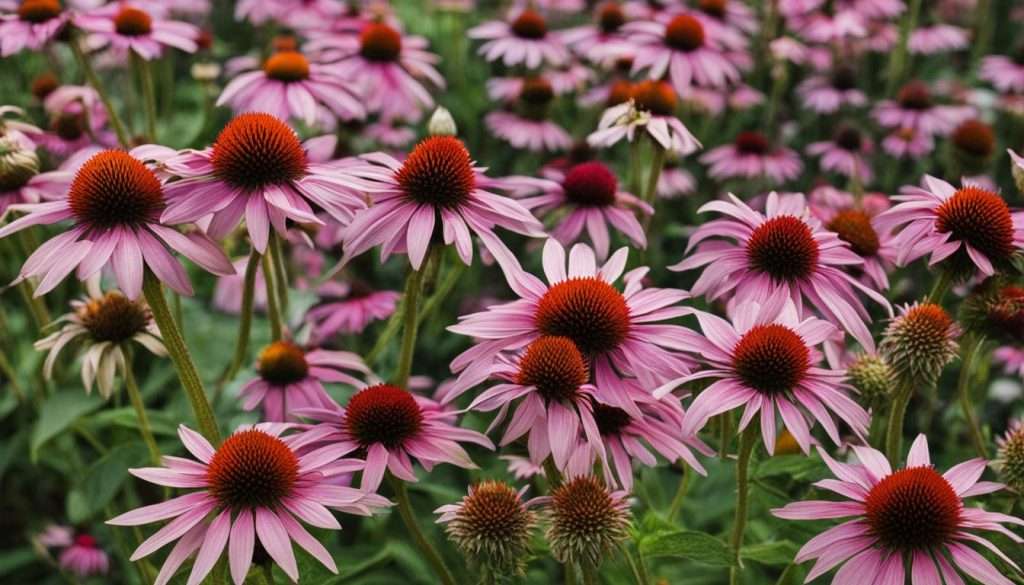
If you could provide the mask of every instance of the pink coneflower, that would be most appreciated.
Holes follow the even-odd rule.
[[[569,60],[569,52],[559,34],[549,31],[547,22],[541,14],[529,7],[516,13],[511,22],[495,21],[486,22],[467,31],[469,38],[485,41],[478,51],[488,61],[500,60],[506,66],[524,65],[530,69],[537,69],[543,64],[560,66]]]
[[[495,136],[508,142],[517,148],[522,148],[536,152],[545,150],[552,151],[564,150],[572,146],[572,139],[566,130],[549,118],[550,109],[555,98],[555,92],[551,83],[544,77],[531,76],[523,79],[519,86],[515,101],[508,104],[508,111],[495,111],[484,117],[488,128]]]
[[[863,266],[854,267],[853,273],[862,272],[872,283],[877,290],[886,290],[890,287],[887,272],[895,263],[897,253],[890,230],[883,230],[876,226],[875,216],[888,208],[888,200],[883,198],[882,205],[875,205],[870,195],[864,196],[862,203],[857,205],[852,194],[839,192],[831,188],[827,188],[839,196],[833,201],[813,200],[822,190],[817,190],[812,196],[812,211],[816,217],[822,221],[826,229],[835,233],[842,240],[848,243],[852,251],[863,259]]]
[[[911,32],[908,42],[908,49],[912,54],[930,55],[938,53],[961,50],[969,45],[969,35],[967,30],[951,25],[939,24],[928,27],[919,27]]]
[[[310,205],[316,205],[343,224],[351,221],[356,211],[365,208],[365,201],[358,190],[361,183],[336,164],[313,162],[309,143],[303,145],[294,131],[280,119],[265,113],[245,113],[237,116],[226,125],[212,146],[200,151],[186,150],[159,161],[166,172],[182,179],[166,183],[167,206],[160,219],[171,223],[190,222],[213,216],[207,231],[212,237],[221,238],[237,226],[243,215],[253,247],[260,253],[265,252],[271,227],[283,238],[287,232],[286,220],[304,223],[321,224]]]
[[[878,103],[873,112],[875,119],[883,126],[896,129],[909,128],[930,135],[948,135],[962,122],[975,116],[974,109],[969,106],[943,105],[934,103],[931,90],[924,82],[917,80],[908,83],[901,88],[895,101],[885,100]]]
[[[650,79],[661,79],[667,76],[677,93],[685,94],[694,82],[700,85],[720,88],[739,80],[740,72],[723,51],[716,36],[695,16],[688,14],[679,14],[667,22],[631,22],[622,27],[636,47],[633,68],[634,73],[646,70]]]
[[[51,290],[77,267],[77,278],[84,280],[97,273],[106,265],[111,264],[120,289],[131,299],[137,299],[141,291],[144,269],[150,269],[156,277],[181,294],[192,295],[192,289],[184,269],[171,255],[170,250],[177,251],[210,272],[223,275],[234,271],[230,261],[209,237],[201,233],[182,234],[158,219],[166,204],[164,190],[157,176],[138,159],[124,151],[108,150],[95,155],[80,168],[70,188],[66,199],[35,204],[18,205],[13,208],[28,214],[0,229],[0,238],[34,225],[48,225],[68,220],[73,222],[72,228],[45,242],[27,259],[21,269],[19,279],[36,276],[42,278],[35,293],[38,297]]]
[[[147,61],[161,57],[165,47],[172,47],[190,53],[196,52],[200,30],[196,26],[186,22],[167,20],[161,15],[154,15],[128,2],[114,2],[75,17],[75,25],[90,35],[90,44],[106,46],[121,54],[131,51]]]
[[[634,48],[622,31],[623,25],[627,23],[627,18],[621,6],[616,1],[607,1],[595,7],[593,23],[562,31],[562,40],[580,57],[598,65],[604,65],[626,56],[632,55]]]
[[[692,194],[696,191],[696,180],[690,172],[680,167],[680,162],[677,157],[669,157],[666,161],[665,165],[659,177],[657,188],[657,195],[662,198],[667,199],[671,199]]]
[[[474,443],[493,450],[493,444],[483,435],[477,432],[456,427],[447,422],[448,414],[436,409],[423,408],[411,392],[385,383],[363,388],[351,397],[344,408],[334,404],[328,408],[304,408],[297,413],[319,423],[301,435],[303,445],[329,445],[324,449],[334,449],[342,456],[353,452],[366,450],[366,462],[361,482],[361,489],[372,492],[378,488],[386,471],[403,481],[416,482],[411,458],[415,458],[428,471],[440,463],[448,463],[468,469],[476,467],[459,442]]]
[[[394,312],[400,295],[397,291],[381,290],[374,290],[361,281],[355,281],[344,283],[332,281],[324,284],[316,291],[321,300],[306,313],[306,320],[313,326],[313,336],[318,340],[328,340],[339,334],[348,335],[362,333],[372,321],[388,319]]]
[[[646,248],[646,235],[635,213],[653,214],[653,208],[633,195],[619,190],[618,178],[603,162],[591,161],[572,166],[567,172],[548,170],[546,178],[510,177],[505,181],[516,193],[523,206],[543,216],[563,212],[550,235],[566,246],[576,242],[585,228],[599,260],[603,261],[608,255],[610,244],[609,225],[613,226],[639,248]]]
[[[803,168],[800,156],[794,151],[784,146],[774,144],[764,135],[755,131],[743,131],[738,134],[732,144],[726,144],[715,148],[700,156],[700,162],[709,165],[708,174],[719,180],[738,178],[766,178],[772,181],[774,185],[779,185],[799,176]]]
[[[212,303],[217,310],[233,315],[240,315],[243,303],[244,285],[244,276],[248,262],[248,258],[241,258],[231,262],[236,274],[219,277],[214,288]],[[253,310],[262,312],[266,310],[267,296],[266,282],[263,275],[261,266],[257,266],[253,294]]]
[[[69,546],[62,551],[58,558],[59,566],[64,570],[69,572],[79,578],[85,579],[95,575],[106,575],[109,570],[109,561],[107,553],[99,547],[97,540],[93,536],[86,534],[78,534]]]
[[[273,54],[264,62],[259,70],[245,72],[231,80],[225,87],[217,101],[217,105],[228,105],[236,112],[265,112],[283,120],[297,118],[310,125],[316,124],[321,104],[343,120],[362,119],[366,111],[362,102],[350,89],[351,84],[335,72],[330,66],[318,63],[311,63],[306,56],[295,50],[282,50]]]
[[[903,0],[853,0],[852,4],[857,11],[872,19],[890,19],[901,14],[906,10],[906,6]]]
[[[841,126],[832,140],[811,143],[807,147],[808,154],[819,157],[819,165],[822,170],[835,172],[856,180],[863,184],[871,183],[874,175],[868,160],[873,150],[873,143],[858,130],[851,126]]]
[[[634,85],[630,89],[630,100],[609,108],[603,113],[596,131],[587,138],[588,144],[594,147],[610,147],[625,137],[631,143],[648,135],[663,149],[684,156],[690,154],[700,148],[701,144],[675,115],[677,97],[669,82],[648,80]]]
[[[431,93],[420,80],[425,79],[435,88],[442,90],[446,87],[444,78],[436,68],[440,58],[427,50],[429,43],[425,37],[402,35],[398,30],[383,22],[371,22],[364,26],[358,36],[332,34],[314,37],[303,47],[330,63],[329,71],[354,84],[368,112],[380,114],[384,118],[402,117],[408,119],[416,119],[422,111],[433,107],[434,103]]]
[[[876,217],[876,226],[883,230],[904,227],[895,235],[894,244],[898,248],[897,264],[904,265],[930,253],[930,266],[948,259],[956,272],[974,271],[975,266],[982,275],[990,276],[1000,269],[1008,266],[1012,258],[1024,244],[1024,215],[1012,212],[998,193],[968,184],[958,189],[939,179],[926,174],[923,187],[907,186],[891,199],[900,203]]]
[[[696,434],[712,416],[745,406],[739,429],[743,429],[759,414],[762,437],[767,451],[773,453],[776,442],[776,416],[781,416],[784,426],[792,435],[804,453],[808,453],[813,440],[808,419],[816,420],[837,445],[842,442],[832,414],[836,415],[859,436],[866,436],[870,417],[848,394],[849,387],[842,383],[845,371],[820,366],[823,356],[818,347],[839,332],[831,323],[812,317],[802,318],[794,304],[787,300],[781,305],[776,298],[766,300],[765,305],[757,302],[737,303],[731,322],[709,313],[695,311],[704,335],[692,340],[692,350],[705,360],[707,369],[675,380],[658,389],[654,396],[659,397],[690,381],[708,378],[716,380],[694,399],[686,413],[681,427],[684,436]]]
[[[825,114],[831,114],[845,106],[862,108],[867,102],[866,95],[857,88],[857,74],[852,68],[845,66],[838,66],[828,76],[820,75],[809,77],[797,87],[797,91],[806,106],[813,111]]]
[[[695,7],[703,14],[727,26],[746,33],[752,33],[758,30],[759,23],[758,18],[752,9],[743,2],[732,0],[698,0]]]
[[[472,264],[473,249],[471,232],[476,234],[493,255],[508,254],[507,249],[494,232],[495,225],[529,236],[540,236],[542,227],[529,211],[513,200],[493,194],[484,188],[490,181],[474,163],[462,142],[452,136],[434,136],[421,141],[402,163],[382,152],[362,156],[371,165],[351,171],[374,184],[364,187],[374,201],[373,206],[357,215],[345,231],[343,264],[373,247],[381,244],[383,259],[393,252],[408,252],[411,265],[418,271],[432,242],[439,234],[447,246],[453,244],[464,264]],[[438,235],[435,225],[439,214],[441,231]]]
[[[39,50],[64,31],[71,18],[70,14],[63,9],[59,0],[22,0],[6,2],[0,8],[4,10],[5,14],[0,15],[0,57],[7,57],[26,49],[33,51]]]
[[[889,303],[874,290],[865,286],[842,270],[846,267],[862,266],[863,262],[835,233],[824,230],[818,221],[812,218],[802,196],[781,198],[774,191],[768,196],[765,215],[756,211],[730,193],[728,201],[713,201],[700,208],[699,212],[716,211],[729,217],[700,225],[687,242],[687,252],[699,245],[696,252],[669,269],[679,272],[705,266],[703,273],[691,289],[692,295],[707,295],[710,301],[730,293],[736,306],[742,306],[750,302],[767,303],[788,297],[798,306],[812,306],[830,321],[839,322],[867,351],[874,351],[874,342],[865,322],[870,318],[853,289],[859,290],[889,310]]]
[[[804,18],[800,18],[791,28],[798,31],[802,37],[812,42],[821,44],[846,43],[852,40],[864,38],[868,35],[867,22],[866,17],[853,7],[840,6],[811,14]]]
[[[323,387],[324,382],[341,383],[360,388],[366,383],[347,372],[372,378],[372,374],[359,356],[350,352],[316,349],[308,351],[290,341],[280,340],[270,344],[260,352],[256,365],[258,376],[245,384],[239,392],[245,410],[254,410],[258,405],[262,407],[264,422],[283,422],[296,419],[294,413],[297,409],[310,408],[329,408],[335,404]]]
[[[28,136],[39,134],[43,131],[39,128],[24,121],[26,115],[23,109],[16,106],[8,105],[0,105],[0,137],[12,140],[24,149],[34,150],[36,146],[35,142]]]
[[[106,521],[114,526],[133,526],[174,519],[141,544],[130,558],[134,562],[177,540],[154,583],[165,585],[186,560],[197,553],[187,583],[196,585],[204,579],[227,549],[228,562],[233,583],[242,585],[252,563],[257,543],[293,582],[299,579],[298,568],[291,544],[292,540],[334,573],[338,570],[331,555],[302,525],[299,520],[319,528],[337,530],[341,525],[326,508],[334,508],[350,514],[369,515],[375,510],[390,505],[386,499],[371,492],[330,484],[322,471],[344,455],[334,445],[298,455],[295,443],[302,434],[280,437],[287,425],[266,423],[239,429],[215,449],[204,437],[181,424],[177,431],[186,449],[199,461],[167,456],[163,457],[164,467],[129,470],[133,475],[154,484],[175,488],[197,488],[191,492],[164,502],[133,510]]]
[[[642,280],[649,269],[637,268],[625,274],[623,292],[613,286],[625,269],[627,248],[620,248],[599,268],[592,248],[582,244],[575,245],[566,259],[566,251],[555,239],[549,239],[545,244],[542,263],[548,284],[523,270],[514,256],[498,257],[510,286],[520,298],[512,302],[488,307],[485,311],[464,316],[448,330],[478,339],[479,343],[452,361],[452,371],[462,372],[456,394],[483,380],[489,373],[494,355],[500,351],[521,349],[542,336],[569,337],[589,360],[601,401],[639,415],[635,402],[626,392],[619,392],[620,376],[637,376],[645,390],[649,390],[689,369],[689,359],[679,353],[679,336],[688,334],[683,327],[660,322],[685,313],[686,309],[676,304],[690,295],[678,289],[643,288]]]
[[[905,126],[891,133],[882,140],[882,148],[888,154],[898,158],[913,159],[918,159],[927,155],[934,149],[934,139],[931,134]]]
[[[64,163],[60,169],[40,174],[40,160],[34,148],[25,148],[24,144],[10,137],[0,136],[0,218],[4,217],[9,206],[24,203],[35,203],[43,199],[55,199],[66,194],[74,176],[74,171],[67,169],[68,163]]]
[[[1005,93],[1024,93],[1024,49],[1020,49],[1016,56],[988,55],[983,58],[979,74],[979,78],[987,81],[998,90]]]
[[[986,461],[979,458],[960,463],[941,475],[932,465],[926,437],[922,434],[917,437],[909,452],[906,467],[894,471],[882,453],[868,446],[852,447],[861,464],[839,463],[819,448],[820,454],[837,479],[820,480],[816,485],[845,497],[846,501],[808,501],[792,503],[772,511],[775,516],[789,520],[819,520],[833,518],[848,518],[845,522],[820,534],[806,543],[797,554],[795,562],[817,559],[806,580],[811,581],[840,565],[831,583],[878,583],[897,584],[930,585],[937,583],[963,583],[960,572],[988,585],[1011,585],[1011,581],[969,545],[978,543],[1019,571],[1017,566],[986,539],[972,532],[980,529],[998,532],[1019,543],[1021,539],[1009,531],[1003,524],[1024,525],[1024,521],[1008,515],[965,506],[962,498],[992,493],[1003,488],[1001,484],[979,480],[986,467]]]
[[[1003,370],[1006,374],[1018,376],[1024,379],[1024,349],[1019,348],[1012,346],[1005,346],[997,348],[993,352],[993,360],[997,363],[1002,364]]]

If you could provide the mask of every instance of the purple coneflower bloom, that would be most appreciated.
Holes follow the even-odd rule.
[[[435,224],[440,220],[441,234],[446,245],[454,244],[462,261],[468,265],[472,262],[473,248],[471,232],[476,234],[493,255],[510,254],[494,232],[495,225],[529,236],[541,236],[542,227],[529,211],[513,200],[487,191],[485,187],[490,181],[483,174],[483,169],[476,167],[462,142],[452,136],[434,136],[421,141],[402,163],[385,153],[373,153],[361,157],[370,165],[353,169],[352,173],[372,183],[364,187],[374,202],[373,206],[357,214],[344,234],[344,256],[341,264],[377,245],[382,245],[381,255],[384,259],[393,252],[408,252],[412,268],[419,269],[436,234]]]
[[[543,64],[558,66],[563,64],[569,60],[569,52],[559,34],[548,30],[548,24],[541,14],[529,7],[517,12],[511,22],[495,21],[486,22],[469,30],[467,35],[473,39],[485,40],[478,52],[488,61],[500,60],[506,66],[524,65],[530,69],[537,69]]]
[[[239,392],[245,410],[254,410],[258,405],[262,407],[264,422],[283,422],[295,419],[294,411],[304,408],[329,408],[335,404],[323,387],[324,382],[341,383],[356,387],[363,387],[366,383],[345,371],[348,370],[372,379],[373,375],[359,356],[350,352],[316,349],[308,351],[290,341],[280,340],[272,343],[264,348],[259,355],[256,366],[258,376],[245,384]]]
[[[875,119],[883,126],[896,129],[909,128],[930,135],[948,135],[962,122],[976,115],[973,107],[967,106],[934,104],[931,89],[922,81],[916,80],[908,83],[901,88],[895,101],[885,100],[878,103],[873,112]]]
[[[811,197],[811,209],[815,216],[822,221],[826,229],[836,233],[840,239],[848,243],[852,251],[863,259],[863,265],[855,267],[855,271],[862,271],[877,290],[886,290],[890,287],[887,272],[895,263],[897,253],[891,231],[880,229],[876,224],[876,215],[888,208],[888,200],[882,196],[875,198],[866,194],[859,205],[852,194],[841,192],[831,187],[815,190]],[[822,196],[825,189],[835,196],[827,200]],[[877,199],[882,199],[880,206],[874,204]]]
[[[195,52],[198,48],[197,41],[200,31],[196,26],[186,22],[168,20],[159,15],[154,15],[128,2],[114,2],[75,17],[75,25],[89,34],[89,41],[91,45],[108,46],[120,55],[126,54],[129,50],[146,60],[158,59],[162,54],[165,47],[173,47],[189,53]]]
[[[828,319],[840,323],[867,351],[874,351],[874,342],[866,324],[869,315],[853,290],[858,290],[891,311],[885,298],[843,271],[843,267],[862,266],[864,261],[835,233],[824,230],[818,220],[812,218],[802,196],[782,197],[773,192],[768,195],[765,214],[756,211],[730,193],[728,201],[713,201],[704,205],[699,212],[716,211],[729,217],[702,224],[691,236],[687,244],[687,252],[697,246],[697,251],[669,270],[680,271],[706,266],[691,290],[692,295],[706,295],[712,300],[731,293],[737,306],[752,302],[771,304],[779,297],[791,299],[797,307],[812,306]]]
[[[1012,346],[1003,346],[994,350],[993,355],[993,360],[997,363],[1002,364],[1003,370],[1006,374],[1015,375],[1024,378],[1024,349]]]
[[[710,378],[716,380],[694,399],[686,412],[681,427],[684,436],[696,434],[712,416],[744,406],[744,410],[738,430],[744,429],[759,413],[763,443],[769,454],[773,453],[776,442],[776,416],[781,416],[784,425],[805,453],[809,452],[813,439],[808,419],[818,422],[837,446],[842,442],[832,414],[838,416],[860,437],[866,436],[870,417],[848,394],[848,388],[843,382],[844,370],[820,367],[823,356],[818,347],[839,332],[831,323],[812,317],[801,317],[792,301],[776,295],[761,302],[736,303],[731,322],[706,312],[695,311],[704,336],[691,341],[693,351],[706,361],[706,369],[672,381],[657,390],[654,396],[659,397],[690,381]]]
[[[675,115],[677,100],[676,94],[669,83],[664,81],[646,80],[631,87],[629,100],[609,108],[602,114],[597,130],[588,136],[587,141],[592,147],[610,147],[625,137],[630,143],[640,139],[648,134],[661,148],[683,156],[690,154],[699,149],[701,144]]]
[[[215,449],[204,437],[181,424],[177,431],[186,449],[199,461],[169,456],[162,457],[163,467],[129,469],[130,473],[146,481],[171,488],[196,488],[191,492],[166,501],[127,512],[106,522],[116,526],[136,526],[169,519],[173,520],[144,541],[131,556],[132,562],[145,557],[176,540],[157,577],[154,585],[165,585],[188,558],[196,554],[188,580],[188,585],[197,585],[206,577],[227,549],[231,578],[236,585],[242,585],[252,563],[257,543],[293,582],[300,578],[292,546],[292,540],[334,573],[338,571],[331,554],[302,525],[299,520],[318,528],[337,530],[341,526],[327,508],[334,508],[350,514],[369,515],[375,510],[390,505],[386,499],[372,492],[329,484],[323,470],[336,462],[345,454],[334,445],[298,454],[296,443],[303,433],[280,437],[291,425],[265,423],[240,428]]]
[[[926,175],[923,181],[925,187],[907,186],[891,199],[900,203],[876,217],[876,225],[882,230],[903,227],[894,237],[894,244],[899,251],[895,261],[902,266],[930,253],[930,266],[949,258],[956,270],[976,269],[983,275],[992,276],[998,269],[1008,266],[1012,256],[1024,245],[1024,216],[1019,212],[1012,212],[999,194],[972,184],[966,184],[959,189],[940,179]]]
[[[806,543],[797,554],[795,561],[817,560],[806,578],[810,581],[839,566],[831,583],[838,585],[869,582],[890,585],[923,585],[963,583],[960,572],[986,585],[1012,585],[1010,580],[969,545],[979,544],[1019,571],[1018,566],[988,540],[973,533],[978,530],[999,532],[1018,544],[1024,541],[1006,528],[1004,524],[1024,525],[1021,519],[1005,514],[964,506],[963,498],[993,493],[1004,488],[1002,484],[980,480],[988,462],[979,458],[960,463],[941,475],[932,464],[926,437],[922,433],[912,444],[904,469],[893,470],[884,454],[868,446],[854,446],[853,450],[860,464],[835,462],[823,449],[818,451],[836,478],[819,481],[815,485],[844,497],[845,501],[806,501],[793,503],[772,512],[776,517],[792,520],[846,519],[843,523],[823,532]]]
[[[951,25],[940,24],[932,26],[917,28],[911,32],[908,42],[908,48],[911,53],[925,55],[930,55],[938,53],[964,49],[969,43],[969,34],[967,30]]]
[[[1000,55],[988,55],[983,58],[979,74],[979,78],[987,81],[999,91],[1007,93],[1024,93],[1024,49],[1021,49],[1018,55],[1012,57]]]
[[[585,228],[599,260],[607,259],[610,243],[608,225],[613,226],[639,248],[646,248],[646,236],[635,212],[651,215],[654,211],[652,207],[633,195],[619,190],[618,178],[603,162],[591,161],[572,166],[567,172],[551,169],[545,172],[545,178],[509,177],[504,181],[516,195],[523,206],[544,216],[564,211],[550,235],[566,246],[576,242]]]
[[[822,170],[836,172],[852,179],[859,181],[862,185],[871,183],[874,176],[868,158],[873,150],[873,145],[870,139],[851,126],[841,126],[831,141],[812,142],[807,147],[808,154],[819,157],[819,165]]]
[[[394,312],[400,295],[397,291],[381,290],[374,290],[361,281],[343,282],[330,281],[319,287],[316,291],[321,300],[307,312],[306,319],[313,327],[313,337],[320,341],[327,341],[339,334],[348,335],[362,333],[372,321],[388,319]]]
[[[344,408],[334,403],[329,408],[303,408],[296,413],[319,423],[301,435],[302,445],[328,445],[323,449],[336,449],[340,456],[365,449],[366,461],[360,489],[372,492],[378,488],[386,471],[403,481],[416,482],[416,477],[411,460],[413,456],[428,472],[435,464],[446,463],[469,469],[476,467],[459,442],[470,442],[493,450],[493,444],[483,435],[474,431],[456,427],[448,422],[449,414],[438,409],[422,407],[412,392],[387,384],[378,384],[361,390],[351,397]]]
[[[313,140],[302,144],[294,131],[282,120],[265,113],[246,113],[236,117],[224,127],[212,146],[200,151],[186,150],[167,156],[156,155],[162,171],[182,179],[166,183],[167,206],[162,215],[162,221],[174,223],[191,222],[213,216],[206,232],[215,238],[222,238],[238,225],[243,216],[254,248],[262,254],[266,249],[271,227],[282,237],[286,235],[288,219],[301,223],[321,224],[311,205],[316,205],[343,224],[350,222],[357,211],[366,206],[360,191],[362,183],[338,164],[315,162]]]
[[[679,14],[667,22],[632,22],[623,26],[624,30],[636,47],[633,68],[634,72],[646,70],[650,79],[655,80],[667,77],[677,93],[685,94],[693,83],[713,87],[722,87],[739,80],[740,72],[723,51],[716,36],[696,17],[690,14]]]
[[[231,261],[236,273],[218,278],[214,288],[212,303],[217,310],[233,315],[240,315],[243,303],[244,285],[244,275],[249,259],[244,257]],[[266,310],[267,296],[266,282],[263,275],[261,266],[257,266],[253,294],[253,311],[262,312]]]
[[[677,157],[669,157],[666,161],[665,165],[659,177],[657,188],[657,195],[662,198],[667,199],[671,199],[691,194],[695,192],[696,188],[696,180],[692,174],[688,170],[681,168],[679,161]]]
[[[834,69],[828,76],[820,75],[809,77],[797,87],[797,91],[806,106],[813,111],[824,114],[831,114],[845,106],[856,107],[861,107],[867,104],[867,96],[856,86],[857,74],[851,67],[841,66]]]
[[[621,30],[627,21],[626,15],[618,2],[609,0],[595,7],[594,14],[594,22],[562,31],[562,40],[580,57],[594,64],[605,65],[623,57],[633,54],[633,47]]]
[[[208,236],[195,232],[185,235],[158,220],[167,204],[163,187],[154,172],[131,154],[121,151],[109,150],[98,153],[83,164],[72,183],[66,199],[11,207],[28,213],[0,229],[0,238],[34,225],[48,225],[68,220],[74,222],[70,229],[44,243],[29,257],[21,268],[19,279],[35,276],[42,278],[35,292],[37,297],[53,289],[72,271],[77,269],[77,276],[81,281],[95,275],[108,263],[112,266],[120,288],[129,299],[137,299],[141,291],[144,271],[148,269],[179,294],[192,295],[192,289],[184,269],[173,257],[169,250],[176,250],[210,272],[221,275],[232,274],[234,270],[229,260]]]
[[[75,536],[72,541],[60,554],[58,558],[58,563],[61,568],[82,579],[86,579],[95,575],[106,575],[109,570],[109,559],[107,554],[99,545],[96,539],[91,535],[82,533]]]
[[[495,136],[508,142],[517,148],[524,148],[531,151],[555,151],[568,149],[572,143],[572,139],[566,130],[549,118],[550,109],[556,96],[554,86],[544,77],[530,76],[522,79],[518,84],[506,83],[489,84],[489,91],[495,97],[513,98],[505,104],[506,109],[490,113],[484,118],[488,128]]]
[[[739,178],[755,179],[764,177],[771,180],[776,186],[799,176],[803,168],[800,156],[794,151],[786,147],[774,144],[764,135],[755,131],[745,131],[739,133],[732,144],[726,144],[712,149],[700,157],[701,162],[709,165],[708,173],[713,177],[720,180]]]
[[[0,57],[7,57],[25,49],[35,51],[40,49],[62,32],[71,20],[71,13],[63,9],[59,0],[6,0],[0,4],[0,10],[5,11],[0,17]]]
[[[884,138],[882,142],[882,148],[888,154],[899,158],[912,159],[918,159],[927,155],[934,149],[934,138],[930,133],[906,127],[894,131]]]

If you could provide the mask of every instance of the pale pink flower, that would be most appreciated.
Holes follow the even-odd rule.
[[[862,185],[871,183],[874,175],[868,161],[873,151],[873,144],[870,139],[852,126],[841,126],[832,140],[815,142],[807,145],[807,153],[813,156],[819,157],[819,165],[822,170],[835,172],[859,181]]]
[[[944,105],[934,103],[931,89],[924,82],[915,80],[901,87],[896,100],[883,100],[876,105],[873,111],[874,118],[884,127],[898,129],[908,128],[929,135],[945,136],[951,133],[960,123],[975,116],[974,107],[963,105]]]
[[[925,55],[961,50],[967,47],[969,43],[969,32],[963,28],[950,25],[939,24],[928,27],[920,27],[911,32],[908,43],[908,48],[911,53]]]
[[[186,22],[170,20],[159,14],[154,14],[134,5],[129,1],[111,3],[75,17],[75,26],[90,34],[88,40],[92,46],[109,47],[119,55],[126,55],[129,50],[146,60],[152,60],[160,57],[166,47],[176,48],[188,53],[193,53],[198,49],[197,41],[200,31],[196,26]]]
[[[217,310],[233,315],[240,315],[243,302],[245,272],[249,258],[244,257],[231,261],[235,270],[235,274],[218,277],[214,289],[212,303]],[[262,312],[266,310],[267,297],[266,282],[264,278],[261,266],[257,265],[253,295],[253,311]]]
[[[0,57],[7,57],[23,50],[37,51],[51,41],[68,26],[72,18],[71,11],[63,9],[60,2],[56,0],[8,0],[0,4],[0,46]]]
[[[623,57],[632,56],[634,48],[624,34],[622,29],[627,20],[626,14],[618,2],[609,0],[597,5],[594,10],[593,23],[579,26],[562,31],[562,39],[576,54],[590,62],[599,65],[607,65]]]
[[[714,33],[715,29],[706,27],[702,20],[690,14],[678,14],[670,20],[631,22],[622,28],[636,47],[633,68],[634,73],[646,70],[649,78],[655,80],[668,77],[677,93],[685,95],[692,83],[704,86],[723,87],[740,79],[739,70],[730,59]]]
[[[506,111],[496,111],[485,115],[485,122],[488,129],[494,136],[503,140],[515,147],[527,150],[532,152],[565,150],[572,145],[572,138],[565,129],[550,119],[537,119]]]
[[[630,100],[606,109],[599,122],[597,130],[588,136],[587,143],[594,147],[610,147],[624,138],[629,142],[634,142],[648,136],[662,148],[682,156],[686,156],[701,148],[701,144],[675,115],[675,109],[677,101],[676,94],[668,82],[648,80],[637,84],[633,87]]]
[[[569,51],[561,37],[560,33],[549,31],[547,22],[541,14],[529,7],[518,11],[513,11],[508,22],[502,21],[489,21],[468,30],[468,38],[486,41],[480,47],[479,52],[488,61],[500,61],[506,66],[523,65],[530,69],[539,69],[543,64],[558,66],[568,61],[570,56]]]
[[[932,135],[926,132],[907,127],[895,130],[882,140],[882,148],[888,154],[898,158],[919,159],[930,153],[934,148],[934,139]]]
[[[806,106],[813,111],[824,114],[831,114],[845,107],[859,108],[867,104],[867,97],[856,85],[857,77],[855,71],[847,67],[839,67],[831,72],[829,76],[820,75],[809,77],[798,85],[797,91]]]
[[[993,355],[993,360],[997,363],[1002,364],[1005,374],[1014,375],[1024,378],[1024,349],[1011,346],[1003,346],[994,350]]]
[[[318,288],[316,292],[320,299],[306,314],[306,320],[313,326],[313,335],[316,340],[323,341],[329,340],[339,334],[348,335],[362,333],[372,321],[388,319],[394,312],[400,295],[397,291],[372,289],[362,282],[356,280],[351,282],[344,282],[331,281]]]
[[[1007,93],[1024,93],[1024,64],[1018,61],[1024,61],[1024,55],[1017,58],[1000,55],[988,55],[983,58],[979,74],[979,78],[988,82],[999,91]]]
[[[71,544],[61,552],[58,558],[58,563],[62,569],[69,572],[79,578],[84,579],[97,575],[106,575],[109,570],[109,559],[107,553],[99,547],[97,540],[93,536],[83,533],[75,536]]]
[[[678,161],[668,160],[659,178],[657,189],[657,195],[662,198],[669,199],[692,194],[696,191],[696,180],[690,172],[680,167]]]
[[[836,233],[840,239],[848,243],[852,251],[863,259],[863,265],[854,268],[853,273],[863,272],[877,290],[886,290],[890,287],[887,273],[895,264],[897,252],[891,230],[880,229],[876,224],[876,216],[890,207],[888,198],[883,195],[864,194],[859,202],[852,194],[840,191],[829,186],[816,189],[811,193],[809,206],[813,214],[824,223],[825,228]]]
[[[753,131],[739,132],[733,144],[725,144],[712,149],[700,157],[701,162],[709,165],[708,173],[713,177],[720,180],[739,178],[766,178],[771,180],[776,186],[799,176],[803,168],[800,156],[794,151],[784,146],[774,144],[763,134]]]

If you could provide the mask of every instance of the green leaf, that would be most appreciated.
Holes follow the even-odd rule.
[[[138,418],[133,408],[129,407],[102,411],[90,418],[90,423],[100,428],[110,426],[134,430],[138,430]],[[148,413],[152,432],[157,436],[177,436],[177,425],[170,417],[159,411],[153,411]]]
[[[67,498],[68,518],[73,523],[80,523],[103,511],[118,492],[128,477],[128,468],[146,463],[147,450],[139,443],[117,445],[106,455],[97,461],[88,469],[78,485],[69,493]]]
[[[29,547],[23,547],[6,551],[0,553],[0,577],[8,575],[21,568],[32,563],[38,558],[35,552]]]
[[[31,457],[33,461],[37,461],[39,449],[48,441],[62,432],[83,416],[97,409],[103,404],[103,400],[95,395],[89,395],[79,391],[65,391],[52,394],[40,410],[40,415],[33,430],[30,446]]]
[[[787,476],[793,479],[801,479],[808,476],[817,476],[823,464],[820,459],[814,456],[796,455],[778,455],[759,462],[752,477],[762,479],[770,477]]]
[[[731,566],[732,560],[728,545],[721,540],[709,534],[695,531],[671,531],[645,536],[640,540],[639,549],[642,555],[646,557],[671,556],[684,558],[715,566]]]
[[[752,561],[765,565],[772,566],[787,566],[792,562],[795,557],[799,547],[795,543],[788,541],[782,541],[770,542],[747,546],[741,550],[741,558]]]

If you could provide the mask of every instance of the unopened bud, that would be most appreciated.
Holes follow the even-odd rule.
[[[17,141],[10,137],[0,137],[0,192],[14,191],[22,187],[39,172],[40,162],[36,153],[32,150],[26,149]]]
[[[442,106],[438,106],[430,118],[427,128],[428,134],[434,136],[453,136],[457,135],[457,127],[454,119],[449,111]]]

